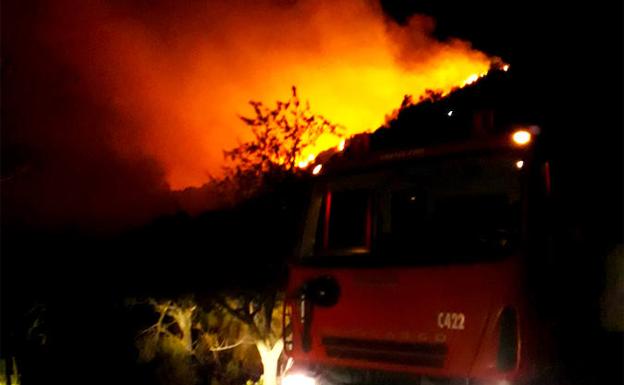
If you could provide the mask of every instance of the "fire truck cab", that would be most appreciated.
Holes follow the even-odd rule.
[[[538,127],[524,127],[490,137],[458,142],[388,151],[343,151],[327,162],[315,180],[296,258],[290,269],[284,320],[286,352],[289,366],[282,385],[392,384],[533,384],[543,377],[550,353],[547,329],[536,308],[535,267],[546,256],[547,224],[542,216],[550,189],[550,172],[548,160],[538,154]]]

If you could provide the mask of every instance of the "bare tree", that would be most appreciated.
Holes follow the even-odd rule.
[[[275,291],[268,291],[263,293],[245,292],[234,295],[225,296],[217,299],[219,306],[228,313],[235,317],[247,329],[247,337],[251,339],[256,347],[262,361],[264,385],[277,385],[279,360],[283,351],[284,346],[282,336],[282,320],[283,302],[282,293]]]
[[[160,376],[163,383],[169,383],[189,385],[197,384],[198,380],[196,373],[194,358],[196,354],[196,345],[193,340],[193,320],[197,306],[189,300],[176,301],[166,300],[159,301],[151,299],[133,304],[149,304],[157,315],[156,321],[152,325],[141,331],[137,337],[137,347],[139,351],[139,360],[143,362],[149,362],[158,358],[162,364],[160,368]]]
[[[233,359],[257,362],[258,357],[263,370],[263,384],[268,385],[277,385],[278,364],[283,348],[281,324],[282,299],[277,292],[258,293],[245,292],[236,294],[218,295],[202,308],[190,299],[175,301],[150,299],[141,303],[149,304],[158,316],[154,323],[139,333],[137,340],[141,361],[150,362],[160,355],[167,356],[168,364],[166,380],[178,383],[191,384],[196,383],[194,365],[210,366],[215,369],[214,377],[237,377],[241,373],[232,373]],[[251,356],[250,346],[256,350],[255,360]],[[223,355],[230,350],[236,354]],[[234,378],[226,378],[223,382],[230,381]]]

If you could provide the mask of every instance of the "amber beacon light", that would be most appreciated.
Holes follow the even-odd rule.
[[[516,130],[512,135],[512,137],[513,143],[519,146],[524,146],[530,143],[532,139],[532,135],[529,131],[525,130]]]

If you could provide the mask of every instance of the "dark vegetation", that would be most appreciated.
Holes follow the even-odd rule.
[[[192,216],[184,212],[158,218],[150,223],[118,234],[95,235],[78,228],[50,230],[12,225],[3,229],[3,257],[2,298],[2,356],[17,357],[23,383],[44,383],[50,380],[71,383],[105,383],[240,384],[249,379],[257,379],[262,372],[257,353],[219,351],[231,336],[234,343],[247,337],[262,338],[264,330],[253,331],[260,311],[266,311],[270,321],[281,308],[277,296],[286,279],[286,259],[292,254],[306,195],[306,178],[292,166],[303,146],[321,133],[336,132],[337,128],[324,118],[311,113],[308,106],[300,104],[293,86],[293,98],[271,109],[254,102],[256,117],[244,119],[256,135],[255,140],[225,153],[230,162],[223,179],[212,181],[210,186],[225,197],[223,208]],[[206,361],[196,355],[181,358],[179,349],[163,346],[164,353],[139,364],[146,348],[137,343],[137,335],[158,321],[157,307],[172,301],[174,306],[200,308],[192,322],[203,326],[193,327],[192,343],[200,342],[199,329],[217,336],[213,346],[219,353]],[[180,323],[168,315],[166,335],[181,336]],[[224,323],[223,317],[240,322],[234,329]],[[272,339],[279,335],[268,329]]]

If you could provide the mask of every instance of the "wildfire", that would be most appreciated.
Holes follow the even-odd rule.
[[[297,164],[299,168],[304,168],[308,167],[311,163],[313,163],[316,157],[314,154],[309,154],[305,160],[302,160],[297,163],[299,164]]]
[[[298,165],[301,168],[306,168],[311,164],[312,164],[317,154],[334,147],[339,151],[343,151],[347,140],[331,135],[323,135],[317,143],[310,148],[305,148],[301,159],[308,158],[299,162]],[[443,96],[448,95],[452,90],[465,87],[473,84],[483,77],[487,75],[489,71],[471,74],[458,86],[453,86],[439,92]],[[352,136],[360,133],[373,132],[374,130],[359,128],[361,129],[348,130],[348,136]],[[510,66],[507,64],[493,66],[506,72],[507,72]],[[452,109],[446,114],[450,117],[453,113]]]
[[[468,85],[472,84],[478,80],[479,79],[479,75],[475,74],[473,74],[468,77],[468,78],[464,83],[464,85]]]
[[[383,124],[385,116],[399,106],[405,95],[412,95],[415,101],[429,89],[445,94],[456,88],[471,84],[485,74],[496,59],[471,48],[469,43],[456,39],[440,41],[433,37],[435,22],[427,16],[415,16],[405,26],[391,23],[376,2],[353,0],[339,1],[321,0],[234,2],[182,2],[173,15],[166,6],[153,5],[148,12],[120,2],[64,2],[59,0],[56,11],[42,30],[54,32],[59,19],[64,21],[63,33],[47,33],[46,38],[91,88],[98,103],[111,109],[118,117],[112,130],[112,143],[120,157],[152,158],[160,165],[171,188],[180,189],[205,183],[209,175],[218,176],[223,164],[223,152],[251,138],[251,132],[236,117],[246,113],[249,99],[272,103],[286,98],[291,85],[296,85],[302,100],[309,101],[311,110],[344,127],[347,138],[359,133],[370,132]],[[314,164],[315,155],[329,148],[344,149],[343,137],[322,136],[314,146],[305,149],[297,164],[304,168]],[[80,52],[59,47],[82,47]]]

